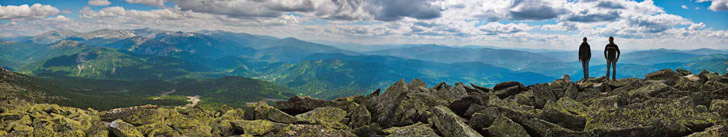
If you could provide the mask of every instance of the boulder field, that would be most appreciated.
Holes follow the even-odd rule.
[[[501,83],[492,88],[456,83],[452,86],[442,82],[431,87],[416,78],[408,83],[403,80],[395,83],[382,92],[378,90],[369,95],[338,98],[333,100],[324,100],[303,96],[292,97],[288,100],[276,102],[270,105],[265,102],[251,103],[242,108],[223,107],[203,109],[199,107],[161,107],[149,105],[101,111],[60,106],[52,104],[37,104],[15,99],[0,101],[0,136],[91,136],[104,137],[108,136],[129,137],[152,136],[270,136],[274,137],[313,136],[338,137],[361,136],[415,137],[528,137],[604,137],[608,136],[625,137],[677,137],[681,136],[700,137],[728,137],[728,75],[706,72],[695,74],[683,70],[675,71],[666,69],[649,74],[643,79],[630,78],[608,81],[603,77],[574,82],[567,76],[552,82],[527,86],[515,81]]]

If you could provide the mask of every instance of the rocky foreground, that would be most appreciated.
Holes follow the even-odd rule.
[[[606,82],[605,78],[591,79],[574,83],[567,77],[548,83],[526,86],[516,82],[506,82],[498,84],[492,89],[475,85],[470,86],[458,83],[453,86],[443,83],[430,87],[418,80],[407,83],[403,80],[391,85],[382,95],[378,90],[370,95],[323,100],[297,96],[271,106],[262,101],[243,108],[220,107],[214,110],[208,110],[197,107],[160,107],[149,105],[103,111],[66,107],[50,104],[34,104],[19,100],[7,100],[0,103],[0,136],[117,136],[121,137],[152,136],[321,136],[333,137],[354,136],[441,136],[449,137],[484,136],[533,136],[537,137],[602,136],[691,136],[696,137],[713,136],[728,137],[728,75],[705,72],[695,74],[682,70],[675,71],[667,69],[649,74],[643,79],[630,78]]]

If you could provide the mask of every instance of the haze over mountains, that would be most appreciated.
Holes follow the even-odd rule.
[[[251,96],[250,100],[267,98],[278,99],[294,95],[308,95],[320,98],[331,98],[354,95],[367,94],[378,88],[383,88],[400,79],[421,79],[428,84],[463,82],[490,87],[505,81],[518,81],[529,84],[550,82],[567,74],[574,78],[581,78],[581,66],[576,59],[577,53],[570,51],[546,51],[540,52],[467,46],[455,47],[440,45],[395,45],[388,48],[361,48],[341,49],[346,46],[332,46],[305,41],[294,38],[285,38],[219,31],[177,32],[151,29],[117,30],[104,29],[90,32],[77,32],[69,30],[57,30],[18,40],[0,43],[0,67],[35,77],[93,80],[105,80],[122,82],[148,80],[159,81],[164,88],[151,88],[128,92],[144,92],[143,96],[151,96],[174,90],[170,95],[202,95],[204,102],[206,97],[215,97],[227,100],[237,93],[250,93],[247,87],[235,86],[244,83],[269,91]],[[657,49],[623,53],[618,65],[618,78],[633,77],[642,77],[647,73],[666,68],[680,68],[696,72],[704,70],[721,73],[728,71],[728,51],[712,49],[680,50]],[[591,76],[604,76],[605,68],[600,50],[593,50]],[[220,88],[201,88],[197,90],[189,90],[190,85],[201,85],[205,87],[223,86]],[[592,44],[592,49],[599,49],[601,44]]]

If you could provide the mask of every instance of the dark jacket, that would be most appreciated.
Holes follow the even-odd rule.
[[[605,48],[604,53],[605,58],[610,60],[617,59],[619,58],[620,54],[621,54],[619,49],[617,45],[613,43],[609,43],[611,44],[607,44]]]
[[[590,45],[586,42],[584,42],[580,45],[579,50],[579,60],[589,60],[591,57],[591,52]]]

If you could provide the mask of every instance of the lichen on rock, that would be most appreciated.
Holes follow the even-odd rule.
[[[114,120],[109,124],[109,128],[112,132],[115,135],[121,137],[143,137],[144,135],[139,131],[131,124],[127,123],[122,120]]]
[[[438,137],[438,136],[435,132],[428,124],[419,123],[411,125],[402,127],[394,127],[383,130],[383,131],[386,135],[386,137],[411,137],[415,136],[420,137]]]

